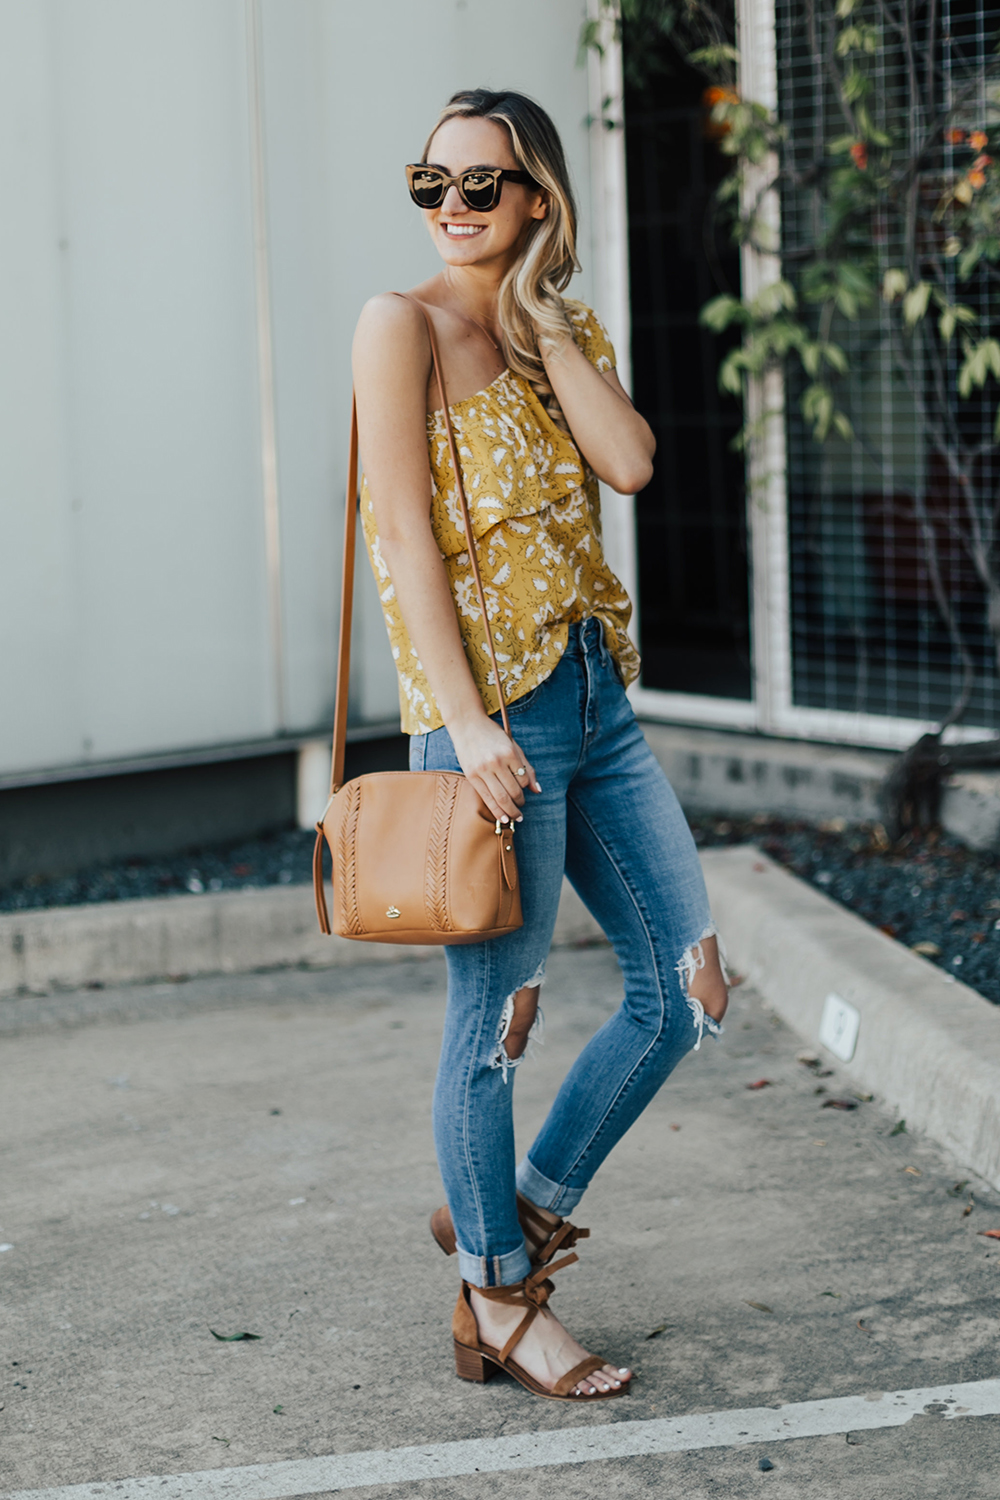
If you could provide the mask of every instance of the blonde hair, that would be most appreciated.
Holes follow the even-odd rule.
[[[506,128],[518,168],[527,173],[548,197],[548,214],[530,224],[521,253],[500,284],[497,311],[504,355],[510,368],[530,382],[556,422],[565,425],[539,352],[539,337],[558,346],[570,335],[561,294],[580,267],[576,254],[577,212],[562,144],[552,119],[534,100],[518,92],[477,89],[456,92],[441,113],[425,145],[423,158],[425,162],[435,133],[447,120],[458,117],[491,119]]]

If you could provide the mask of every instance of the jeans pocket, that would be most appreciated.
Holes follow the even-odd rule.
[[[542,682],[512,703],[508,703],[508,714],[511,719],[524,713],[531,708],[544,686],[544,682]],[[498,722],[502,721],[499,712],[493,716]]]

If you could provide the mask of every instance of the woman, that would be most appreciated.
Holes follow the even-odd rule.
[[[504,938],[448,949],[449,1000],[434,1105],[435,1141],[449,1206],[433,1216],[432,1229],[445,1250],[457,1248],[463,1281],[453,1326],[458,1374],[483,1381],[500,1365],[538,1395],[590,1400],[625,1393],[631,1373],[586,1353],[546,1307],[550,1273],[583,1232],[566,1222],[597,1168],[705,1029],[717,1032],[728,997],[696,850],[677,800],[643,739],[623,690],[639,669],[627,632],[631,605],[601,554],[597,478],[628,495],[651,479],[654,438],[615,375],[613,351],[595,314],[560,295],[576,268],[574,202],[559,137],[544,110],[521,94],[475,90],[454,95],[407,178],[445,268],[408,294],[376,296],[362,311],[353,349],[363,460],[362,519],[399,674],[403,727],[411,736],[411,769],[462,770],[495,817],[514,824],[525,926]],[[512,1115],[513,1072],[526,1055],[565,871],[611,940],[625,976],[625,1003],[587,1045],[562,1085],[545,1125],[525,1159],[515,1167]],[[439,346],[514,741],[502,729],[431,362],[426,310]]]

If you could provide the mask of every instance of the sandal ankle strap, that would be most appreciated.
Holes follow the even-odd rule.
[[[533,1262],[540,1266],[548,1263],[559,1250],[572,1249],[578,1241],[590,1236],[590,1228],[579,1228],[566,1219],[557,1219],[555,1225],[541,1215],[536,1205],[518,1192],[518,1215],[523,1227],[528,1228],[533,1232],[533,1237],[541,1240],[542,1244],[533,1257]]]
[[[554,1287],[548,1277],[576,1261],[580,1258],[574,1252],[551,1265],[545,1265],[520,1282],[504,1286],[482,1287],[470,1287],[489,1300],[511,1305],[527,1305],[525,1315],[505,1343],[499,1354],[500,1362],[505,1361],[511,1351],[524,1335],[540,1311],[547,1303]]]

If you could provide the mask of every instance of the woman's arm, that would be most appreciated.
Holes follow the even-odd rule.
[[[363,309],[354,340],[353,357],[361,449],[382,552],[392,580],[402,617],[450,734],[463,772],[473,783],[494,817],[520,819],[524,781],[539,791],[533,768],[486,711],[467,662],[448,576],[430,525],[431,480],[426,431],[426,391],[431,362],[429,342],[421,310],[402,298],[389,294],[372,299]],[[527,777],[518,778],[513,774],[518,765],[526,767]]]
[[[637,493],[649,483],[653,473],[652,460],[656,444],[651,428],[633,406],[613,370],[602,374],[590,363],[568,331],[566,340],[557,346],[545,340],[540,341],[540,350],[548,378],[581,454],[599,478],[619,493],[629,495]]]

